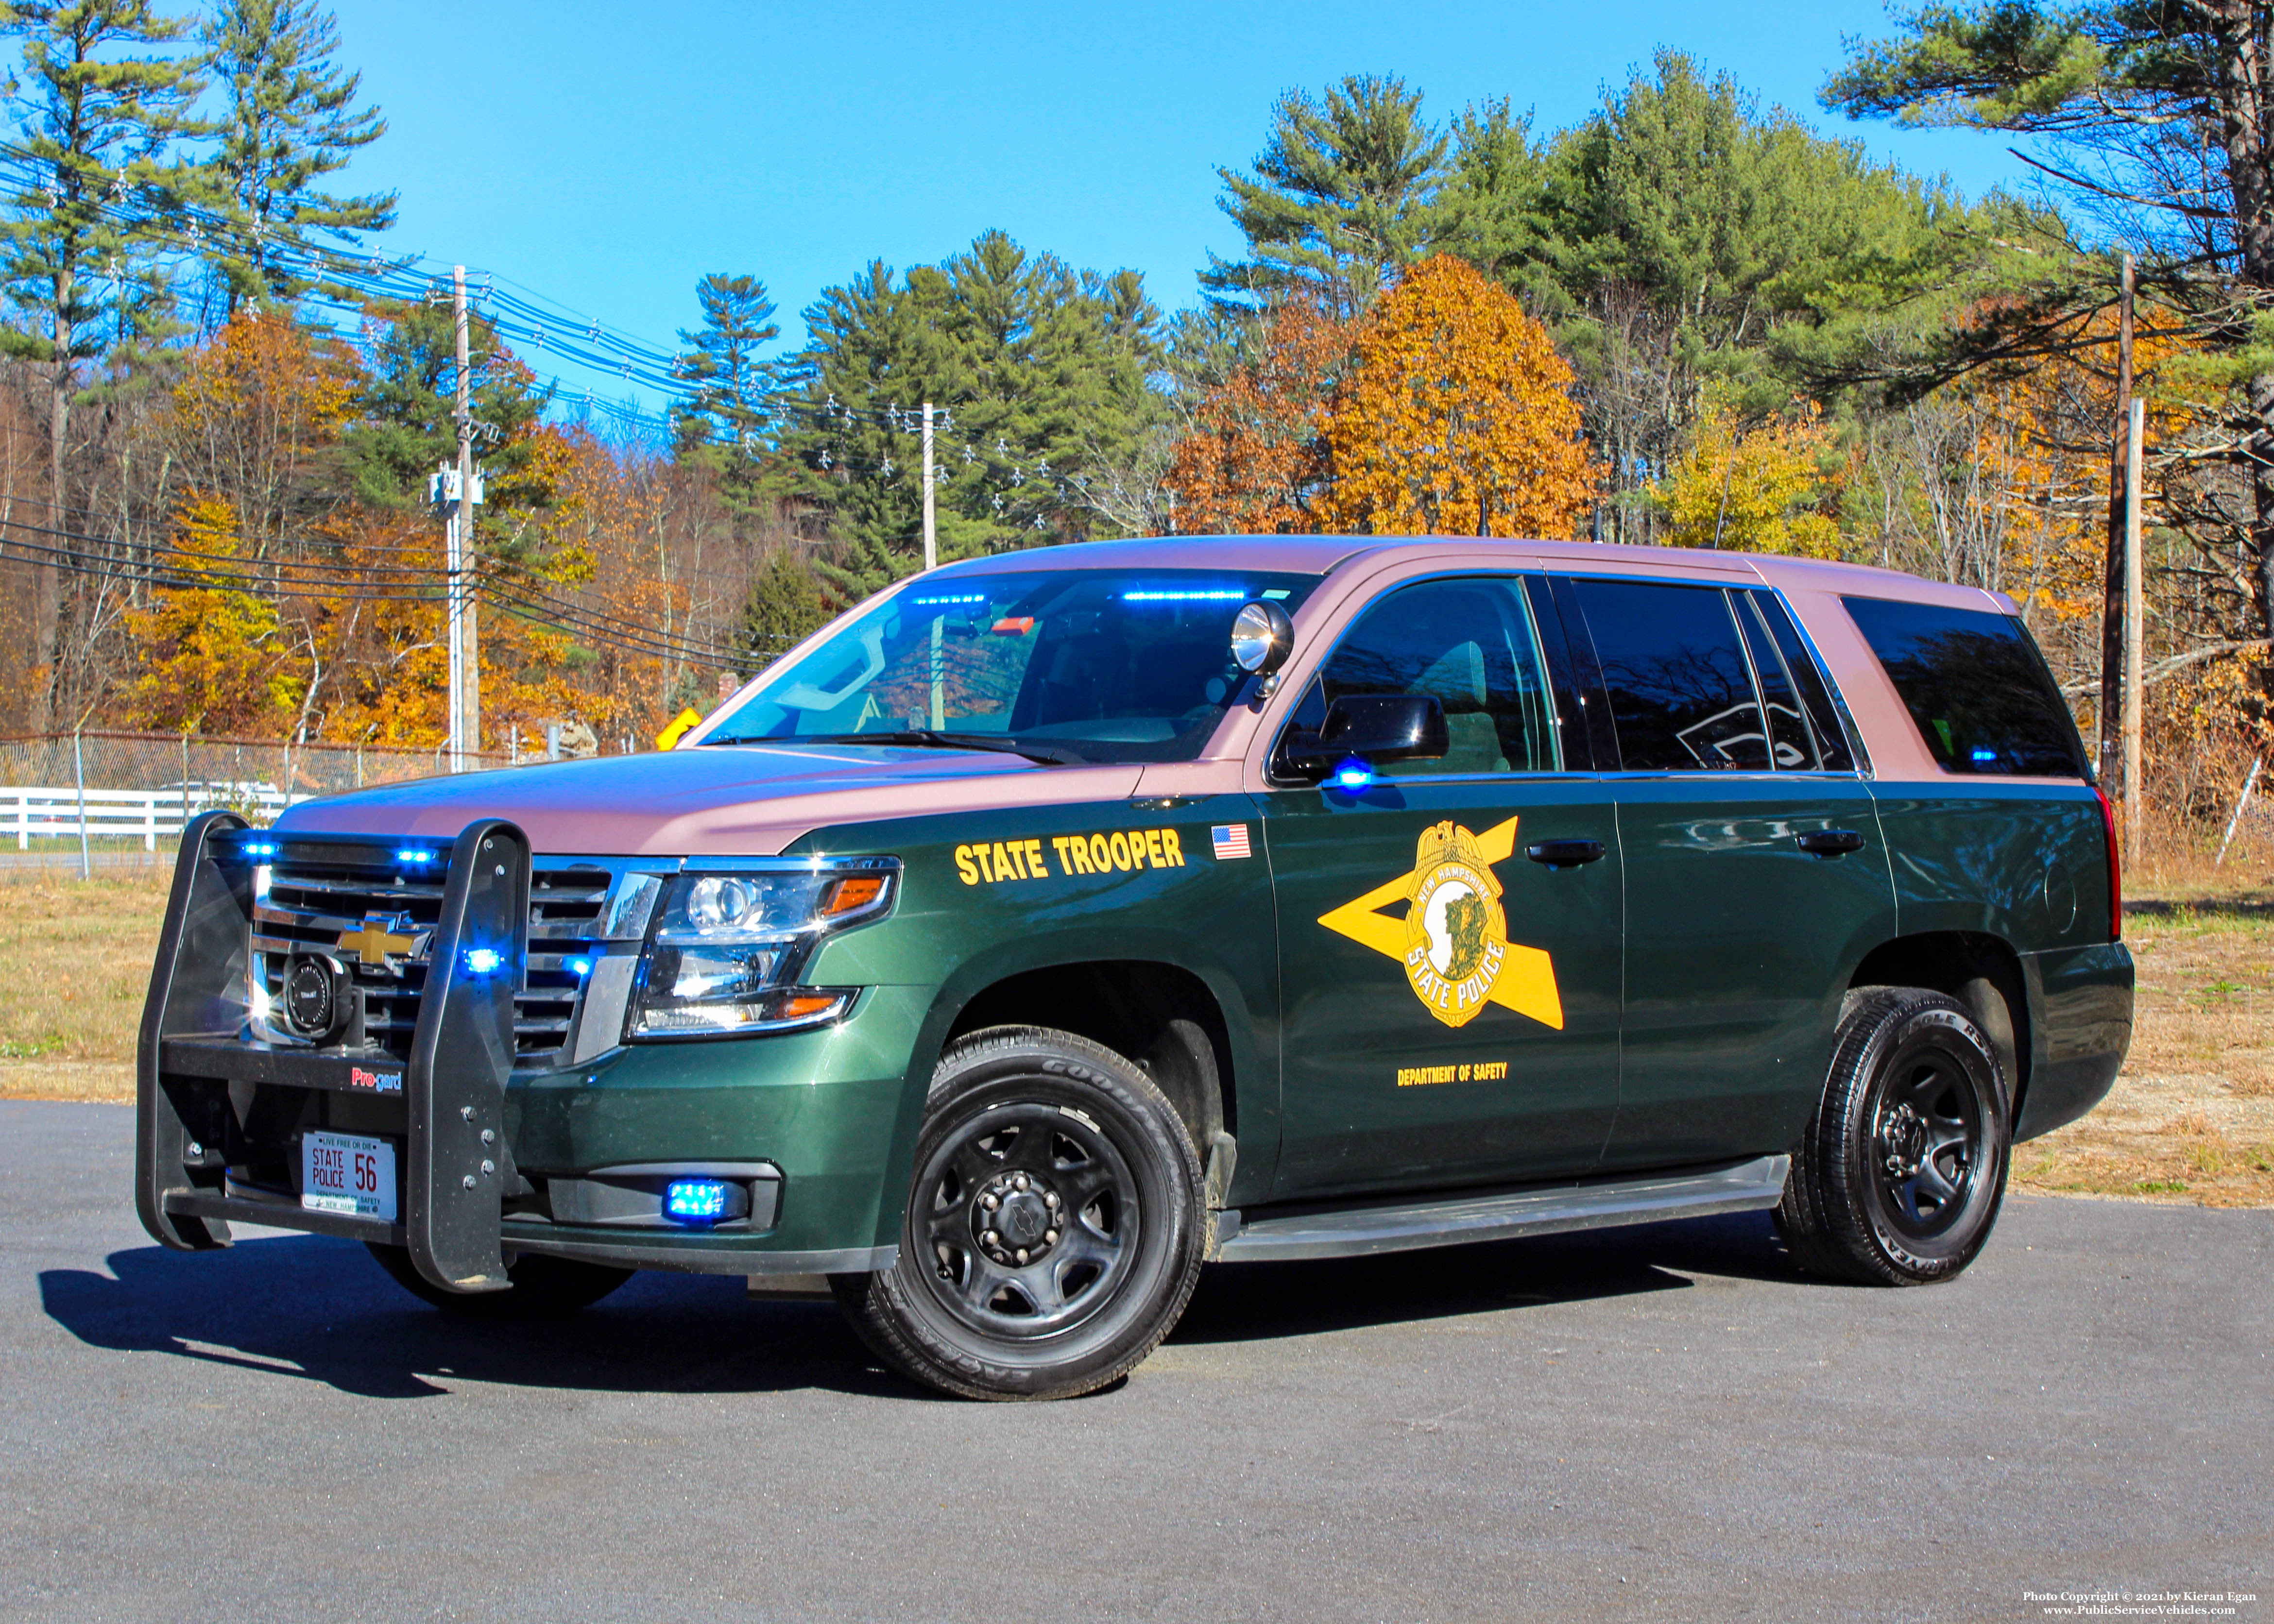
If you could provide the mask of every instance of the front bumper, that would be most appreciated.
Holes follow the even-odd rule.
[[[924,1011],[919,989],[871,987],[837,1026],[771,1036],[615,1047],[573,1067],[515,1072],[512,977],[455,975],[462,941],[505,941],[528,915],[529,853],[509,824],[478,823],[455,846],[409,1064],[243,1041],[251,876],[232,857],[241,822],[215,813],[186,831],[143,1023],[139,1081],[137,1203],[149,1233],[167,1246],[194,1250],[229,1244],[230,1222],[249,1222],[406,1247],[425,1278],[456,1292],[501,1289],[509,1258],[523,1251],[622,1266],[742,1274],[820,1274],[889,1267],[900,1213],[884,1199],[907,1100],[907,1060]],[[396,1221],[313,1209],[301,1205],[299,1139],[313,1129],[386,1138],[398,1144]],[[732,1177],[749,1192],[731,1219],[706,1230],[665,1222],[659,1209],[660,1178],[676,1171]]]

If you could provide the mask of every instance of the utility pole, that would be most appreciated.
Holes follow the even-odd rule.
[[[2142,770],[2142,746],[2144,605],[2141,490],[2144,434],[2144,401],[2135,398],[2130,402],[2127,435],[2125,508],[2125,610],[2123,620],[2124,680],[2122,717],[2127,859],[2135,865],[2140,861],[2143,834],[2145,791]]]
[[[934,448],[934,408],[928,400],[922,405],[922,487],[923,566],[928,572],[937,565],[937,546]],[[937,731],[945,724],[944,660],[943,638],[944,617],[934,615],[929,628],[930,689],[930,726]]]
[[[458,499],[453,522],[453,577],[454,658],[453,684],[457,692],[457,725],[454,727],[453,771],[463,771],[464,756],[478,756],[480,748],[480,696],[477,605],[468,575],[471,566],[474,524],[474,502],[469,331],[464,267],[457,266],[453,271],[456,339]]]
[[[2104,788],[2115,782],[2122,750],[2120,721],[2124,703],[2124,638],[2129,492],[2131,485],[2130,425],[2134,380],[2135,258],[2127,252],[2122,260],[2117,380],[2117,418],[2112,442],[2111,485],[2105,554],[2097,764]],[[2127,779],[2118,787],[2127,797],[2132,788]]]
[[[934,408],[927,400],[922,405],[922,486],[923,564],[928,571],[937,564],[935,492],[934,434]]]

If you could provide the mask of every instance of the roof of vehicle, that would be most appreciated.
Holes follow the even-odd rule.
[[[1432,536],[1389,538],[1340,536],[1183,535],[1061,545],[968,560],[943,567],[941,574],[1064,568],[1238,568],[1323,575],[1358,559],[1385,564],[1456,548],[1465,553],[1506,551],[1511,563],[1539,563],[1588,570],[1638,565],[1656,571],[1688,567],[1721,575],[1747,571],[1766,584],[1782,589],[1946,602],[1954,605],[2012,613],[2015,605],[2002,594],[1946,583],[1874,566],[1784,555],[1585,542]]]

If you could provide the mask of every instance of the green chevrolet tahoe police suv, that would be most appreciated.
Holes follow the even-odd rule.
[[[169,1247],[220,1247],[237,1220],[362,1240],[410,1291],[461,1312],[561,1312],[595,1300],[643,1267],[749,1275],[754,1289],[827,1289],[876,1353],[919,1381],[975,1397],[1071,1395],[1130,1371],[1178,1321],[1203,1263],[1331,1257],[1768,1208],[1796,1262],[1817,1274],[1897,1285],[1950,1278],[1986,1244],[2015,1142],[2076,1119],[2106,1094],[2129,1042],[2133,992],[2109,815],[2042,657],[2007,598],[1867,568],[1722,553],[1487,540],[1212,538],[1089,544],[975,560],[907,579],[795,648],[668,753],[549,764],[371,789],[297,806],[268,831],[212,813],[185,834],[140,1037],[138,1199],[144,1224]]]

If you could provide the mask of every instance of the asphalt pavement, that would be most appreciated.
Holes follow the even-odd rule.
[[[2274,1621],[2273,1214],[2052,1199],[2014,1199],[1984,1258],[1956,1283],[1907,1292],[1819,1285],[1796,1276],[1759,1216],[1352,1261],[1214,1267],[1171,1340],[1125,1384],[1071,1403],[994,1406],[938,1399],[882,1372],[825,1304],[747,1302],[739,1280],[647,1274],[576,1320],[530,1328],[453,1323],[401,1293],[357,1245],[270,1232],[216,1255],[170,1254],[147,1240],[132,1214],[130,1109],[0,1101],[0,1616],[11,1619],[1047,1620],[2037,1619],[2059,1592],[2246,1594],[2229,1617]]]

